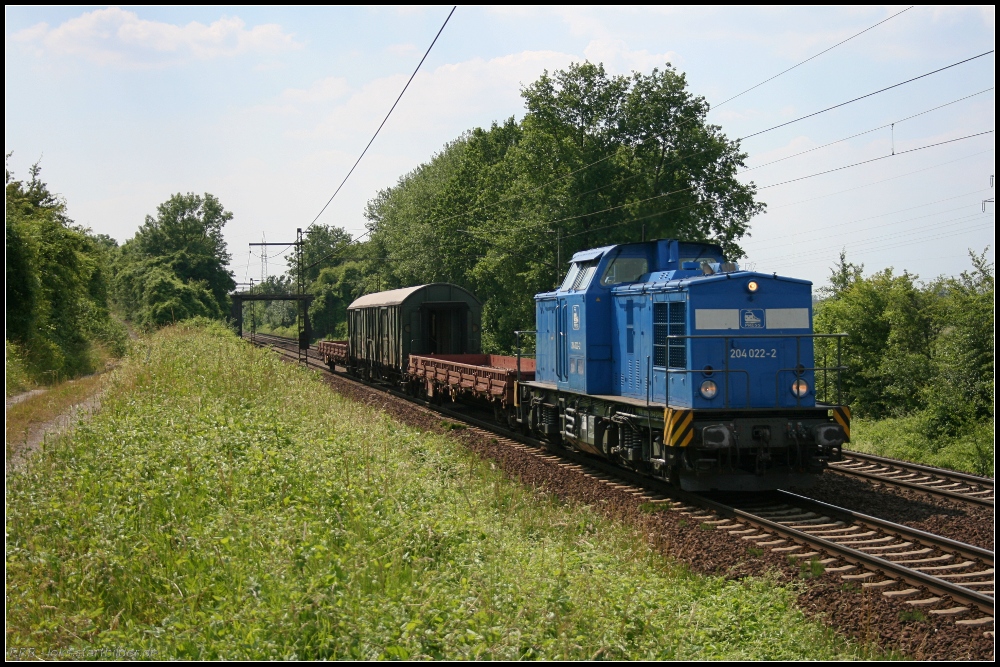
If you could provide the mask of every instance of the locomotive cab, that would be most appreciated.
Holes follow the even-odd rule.
[[[689,490],[747,490],[809,485],[849,438],[849,409],[830,399],[839,368],[815,364],[810,282],[781,276],[744,271],[726,260],[719,245],[661,240],[594,249],[574,255],[564,282],[555,291],[536,295],[537,347],[535,381],[524,383],[522,401],[530,404],[523,417],[547,438],[663,475]]]

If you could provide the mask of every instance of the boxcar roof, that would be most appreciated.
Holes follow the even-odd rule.
[[[446,287],[458,292],[466,298],[454,300],[471,301],[478,304],[478,299],[470,292],[459,286],[446,283],[433,283],[427,284],[391,290],[363,295],[351,303],[347,309],[351,310],[361,308],[399,305],[432,287]]]

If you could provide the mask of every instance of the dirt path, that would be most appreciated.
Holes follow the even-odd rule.
[[[20,437],[8,437],[6,441],[5,477],[21,470],[28,459],[41,448],[45,441],[72,430],[80,421],[88,419],[101,407],[101,383],[95,383],[91,393],[82,400],[68,404],[55,416],[40,422],[31,422]],[[32,399],[42,401],[41,395],[55,393],[55,388],[36,389],[5,399],[5,413],[9,413],[11,408]],[[88,376],[79,380],[89,379],[95,376]]]
[[[43,388],[39,389],[35,389],[5,398],[5,410],[9,410],[13,406],[32,397],[46,392],[48,389]]]

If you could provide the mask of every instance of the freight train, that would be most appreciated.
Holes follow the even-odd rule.
[[[355,376],[389,383],[434,400],[474,400],[492,405],[497,418],[556,447],[571,447],[666,480],[690,491],[754,491],[810,485],[850,439],[850,408],[839,401],[839,353],[830,354],[834,361],[817,364],[815,342],[820,338],[832,338],[824,347],[837,351],[843,334],[813,334],[811,282],[799,279],[744,270],[726,259],[718,245],[668,239],[603,247],[576,253],[559,288],[536,295],[536,330],[518,333],[518,356],[481,354],[481,304],[473,294],[453,284],[432,284],[364,295],[348,308],[348,341],[321,341],[318,350],[332,369],[339,365]],[[534,358],[520,355],[520,340],[534,335]]]

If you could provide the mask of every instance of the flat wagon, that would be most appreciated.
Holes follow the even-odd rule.
[[[422,384],[421,388],[428,397],[450,396],[453,400],[463,395],[484,399],[499,404],[503,409],[514,405],[516,382],[533,380],[535,376],[535,359],[521,358],[518,372],[518,357],[487,354],[467,354],[462,355],[411,355],[409,359],[408,374],[412,381]]]

